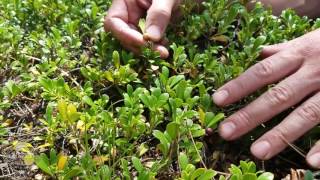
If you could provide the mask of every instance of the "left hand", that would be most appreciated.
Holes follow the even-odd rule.
[[[258,139],[251,147],[251,151],[253,155],[260,159],[266,160],[271,158],[283,150],[291,143],[303,135],[308,131],[320,123],[320,30],[316,30],[301,37],[285,43],[264,47],[262,54],[265,59],[250,68],[239,77],[229,82],[218,90],[213,96],[215,103],[220,106],[226,106],[239,100],[259,89],[267,85],[281,81],[279,83],[251,103],[228,118],[220,125],[219,132],[222,137],[227,140],[232,140],[236,139],[285,110],[304,100],[306,100],[298,107],[278,125]],[[307,162],[315,168],[320,168],[320,143],[317,143],[310,151],[307,156]]]

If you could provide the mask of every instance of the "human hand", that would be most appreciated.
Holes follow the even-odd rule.
[[[289,8],[295,10],[297,13],[298,14],[302,16],[307,16],[310,18],[316,18],[320,16],[320,12],[319,9],[320,5],[320,1],[318,0],[294,0],[296,1],[288,0],[281,0],[283,1],[275,0],[257,0],[267,6],[273,7],[272,8],[272,10],[275,15],[279,15],[283,12],[282,11]],[[256,0],[250,0],[248,4],[249,9],[253,9],[252,8],[256,2]]]
[[[162,58],[167,58],[169,55],[169,53],[162,41],[166,28],[170,21],[172,13],[176,10],[181,0],[113,0],[112,6],[111,6],[105,19],[105,30],[113,33],[113,34],[121,43],[124,47],[133,52],[137,54],[140,52],[140,48],[146,44],[146,40],[152,40],[155,44],[154,49],[159,52]],[[146,34],[143,34],[138,31],[138,25],[139,21],[145,14],[147,12],[146,19]]]
[[[243,74],[237,78],[229,82],[218,90],[213,96],[215,103],[220,106],[225,106],[235,102],[265,86],[280,81],[282,81],[276,85],[257,99],[222,122],[219,128],[219,132],[222,137],[227,140],[235,140],[241,136],[285,110],[304,100],[306,100],[298,107],[278,125],[258,139],[251,147],[251,153],[258,158],[264,160],[268,160],[286,148],[288,144],[296,140],[308,131],[320,123],[320,30],[316,30],[292,41],[276,45],[268,46],[263,49],[262,55],[265,59],[250,68]],[[312,166],[316,168],[320,168],[320,143],[317,143],[310,151],[307,156],[307,162]]]

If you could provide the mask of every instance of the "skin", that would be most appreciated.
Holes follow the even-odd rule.
[[[141,46],[145,45],[149,39],[155,43],[154,50],[159,51],[161,58],[166,58],[170,55],[167,49],[164,45],[163,37],[166,29],[171,19],[171,17],[176,10],[180,2],[181,1],[175,0],[163,0],[159,1],[145,0],[113,0],[112,6],[111,6],[105,19],[105,30],[113,33],[113,34],[122,44],[126,48],[137,54],[139,53]],[[141,34],[138,30],[138,25],[140,18],[144,17],[146,13],[146,34]]]
[[[279,83],[247,106],[229,117],[219,126],[219,132],[222,137],[227,140],[235,140],[278,114],[291,107],[302,102],[295,110],[278,125],[254,142],[251,148],[251,153],[258,158],[264,160],[268,160],[286,148],[288,143],[292,143],[308,131],[320,123],[320,30],[316,30],[301,37],[285,43],[264,47],[262,54],[263,60],[250,68],[239,77],[229,82],[218,90],[213,96],[214,102],[220,106],[225,106],[236,102],[259,89],[270,84]],[[105,27],[106,31],[110,32],[128,49],[135,53],[139,53],[140,47],[146,44],[147,40],[155,43],[154,49],[159,52],[162,58],[166,58],[169,54],[164,44],[163,39],[165,30],[176,11],[180,1],[176,0],[114,0],[112,5],[105,20]],[[295,9],[299,14],[311,17],[316,17],[320,15],[320,0],[277,1],[279,0],[261,0],[262,3],[272,7],[276,15],[280,13],[283,9],[289,7]],[[307,161],[312,167],[320,169],[320,140],[309,152],[306,158]],[[142,34],[137,30],[139,19],[146,16],[146,34]]]

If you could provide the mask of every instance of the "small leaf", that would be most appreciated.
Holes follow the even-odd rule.
[[[114,82],[114,78],[113,77],[112,72],[108,71],[107,70],[104,74],[108,81],[113,82]]]
[[[143,35],[144,34],[146,33],[146,20],[142,18],[139,20],[139,27]]]
[[[174,122],[172,122],[168,124],[166,128],[166,132],[169,134],[172,139],[175,139],[177,136],[179,132],[179,124]]]
[[[178,159],[180,168],[183,170],[185,170],[187,166],[189,163],[189,162],[188,158],[186,154],[181,152]]]
[[[52,170],[50,169],[49,164],[49,160],[45,154],[41,154],[41,155],[35,158],[35,162],[38,167],[43,171],[51,176],[55,175],[54,174]]]
[[[64,177],[64,180],[68,180],[73,178],[74,177],[78,176],[82,173],[82,169],[79,167],[74,167],[69,171],[68,171]]]
[[[210,169],[211,170],[206,170],[206,172],[199,177],[198,180],[209,180],[216,176],[217,175],[217,171],[216,173],[215,171]]]
[[[133,156],[132,159],[132,161],[133,165],[138,172],[142,172],[144,169],[143,165],[141,163],[140,159],[137,158]]]
[[[71,123],[72,123],[76,121],[80,116],[80,115],[77,111],[77,109],[75,105],[71,104],[70,103],[67,107],[67,116],[70,124]]]
[[[91,106],[91,107],[95,107],[95,105],[91,98],[88,96],[84,96],[82,99],[83,102]]]
[[[64,169],[67,162],[68,157],[62,153],[58,156],[58,162],[57,166],[58,170],[63,170]]]
[[[94,156],[93,160],[95,163],[95,164],[99,166],[104,164],[104,163],[110,159],[108,156]]]
[[[197,169],[192,173],[191,178],[193,180],[198,179],[198,177],[199,177],[203,174],[204,174],[206,170],[203,168],[199,168]]]
[[[205,124],[205,117],[206,115],[204,111],[200,108],[198,109],[199,119],[199,120],[202,126],[206,125]]]
[[[217,123],[224,119],[225,117],[226,116],[222,113],[220,113],[215,116],[210,120],[207,120],[206,118],[206,122],[208,122],[207,128],[212,128],[217,125]],[[207,119],[207,116],[206,117]]]
[[[60,114],[60,115],[64,121],[67,121],[68,120],[67,113],[67,105],[66,101],[62,100],[59,100],[58,105],[58,110]]]
[[[120,56],[118,51],[113,51],[113,55],[112,58],[113,56],[113,61],[116,68],[119,69],[120,67]]]
[[[314,176],[312,172],[309,170],[308,169],[305,173],[305,175],[304,180],[314,180]],[[260,176],[258,177],[260,178]],[[264,180],[263,178],[262,180]],[[260,180],[261,179],[259,179],[259,180]],[[268,180],[269,180],[269,179],[268,178]]]
[[[138,149],[139,157],[140,157],[144,154],[149,150],[149,147],[144,143],[143,143],[138,147],[137,151]]]
[[[34,162],[34,158],[33,154],[26,154],[28,155],[24,156],[23,160],[24,160],[25,165],[29,166],[33,164]]]
[[[263,45],[266,40],[266,37],[264,36],[259,36],[254,42],[253,50],[255,51],[257,49],[262,45]]]
[[[258,179],[256,180],[273,180],[274,179],[274,175],[272,173],[266,172],[262,174],[258,177]]]
[[[161,131],[155,130],[153,132],[153,136],[157,138],[160,142],[162,146],[164,149],[163,148],[164,152],[162,152],[166,155],[168,152],[169,147],[170,145],[169,141],[166,137]]]
[[[252,173],[248,173],[243,175],[243,179],[248,180],[257,180],[257,178],[256,174]]]
[[[212,36],[210,39],[210,40],[220,42],[225,44],[229,42],[229,37],[228,37],[224,35],[219,35],[215,36]]]

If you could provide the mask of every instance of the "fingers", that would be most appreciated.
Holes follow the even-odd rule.
[[[175,0],[154,0],[150,8],[147,13],[146,22],[146,35],[145,37],[149,40],[153,40],[151,41],[157,42],[161,40],[168,25],[170,21],[172,12],[173,9],[175,4]]]
[[[265,160],[269,159],[280,152],[288,146],[288,143],[291,143],[300,137],[315,126],[320,123],[320,93],[318,93],[308,100],[288,116],[284,121],[264,135],[255,142],[251,147],[251,151],[257,158]],[[320,168],[320,154],[317,155],[316,153],[320,153],[320,148],[319,143],[317,147],[316,145],[313,150],[309,152],[308,159],[309,163],[314,166]],[[315,154],[317,158],[309,158]]]
[[[125,1],[123,0],[114,0],[112,6],[111,6],[105,19],[105,30],[111,32],[121,43],[125,48],[131,51],[136,54],[141,54],[141,48],[147,43],[144,39],[142,34],[137,30],[137,24],[143,13],[142,9],[139,9],[138,5],[132,0]],[[155,44],[154,49],[160,53],[160,57],[166,59],[169,55],[168,50],[160,43]],[[141,3],[148,3],[149,0],[141,0],[140,4]]]
[[[306,78],[307,76],[305,72],[299,71],[293,75],[292,75],[281,82],[276,86],[272,88],[257,99],[244,108],[234,114],[228,118],[221,124],[219,128],[219,132],[222,137],[227,140],[233,140],[239,137],[248,132],[259,125],[267,121],[276,115],[301,101],[305,97],[319,88],[317,83],[310,78]]]
[[[138,47],[144,45],[145,43],[142,34],[133,28],[129,27],[135,25],[134,22],[130,22],[129,19],[129,15],[127,9],[127,5],[125,1],[123,0],[114,0],[113,3],[108,12],[108,14],[105,19],[105,30],[113,33],[113,34],[120,42],[124,44],[131,49],[134,47]],[[137,12],[134,16],[134,13],[131,13],[131,21],[137,21],[140,15]],[[139,11],[137,8],[135,11]]]
[[[137,0],[138,3],[140,7],[144,8],[145,9],[149,9],[151,5],[151,1],[153,0]]]
[[[137,47],[142,46],[145,44],[142,34],[130,27],[129,24],[128,24],[121,19],[117,18],[109,18],[106,23],[105,28],[111,31],[114,36],[121,42],[127,46],[133,47]]]
[[[301,65],[303,61],[303,57],[295,56],[289,51],[285,51],[274,55],[253,66],[240,76],[237,78],[229,82],[218,90],[213,96],[213,99],[216,104],[220,106],[224,106],[235,102],[239,100],[257,90],[269,84],[276,82],[290,74],[296,71]]]
[[[319,140],[309,152],[307,156],[307,162],[310,163],[308,164],[314,168],[319,169],[320,169],[320,142]]]
[[[276,44],[263,47],[261,54],[262,59],[263,58],[266,58],[280,52],[280,51],[284,51],[289,49],[291,44],[290,42],[286,42],[284,43]]]

